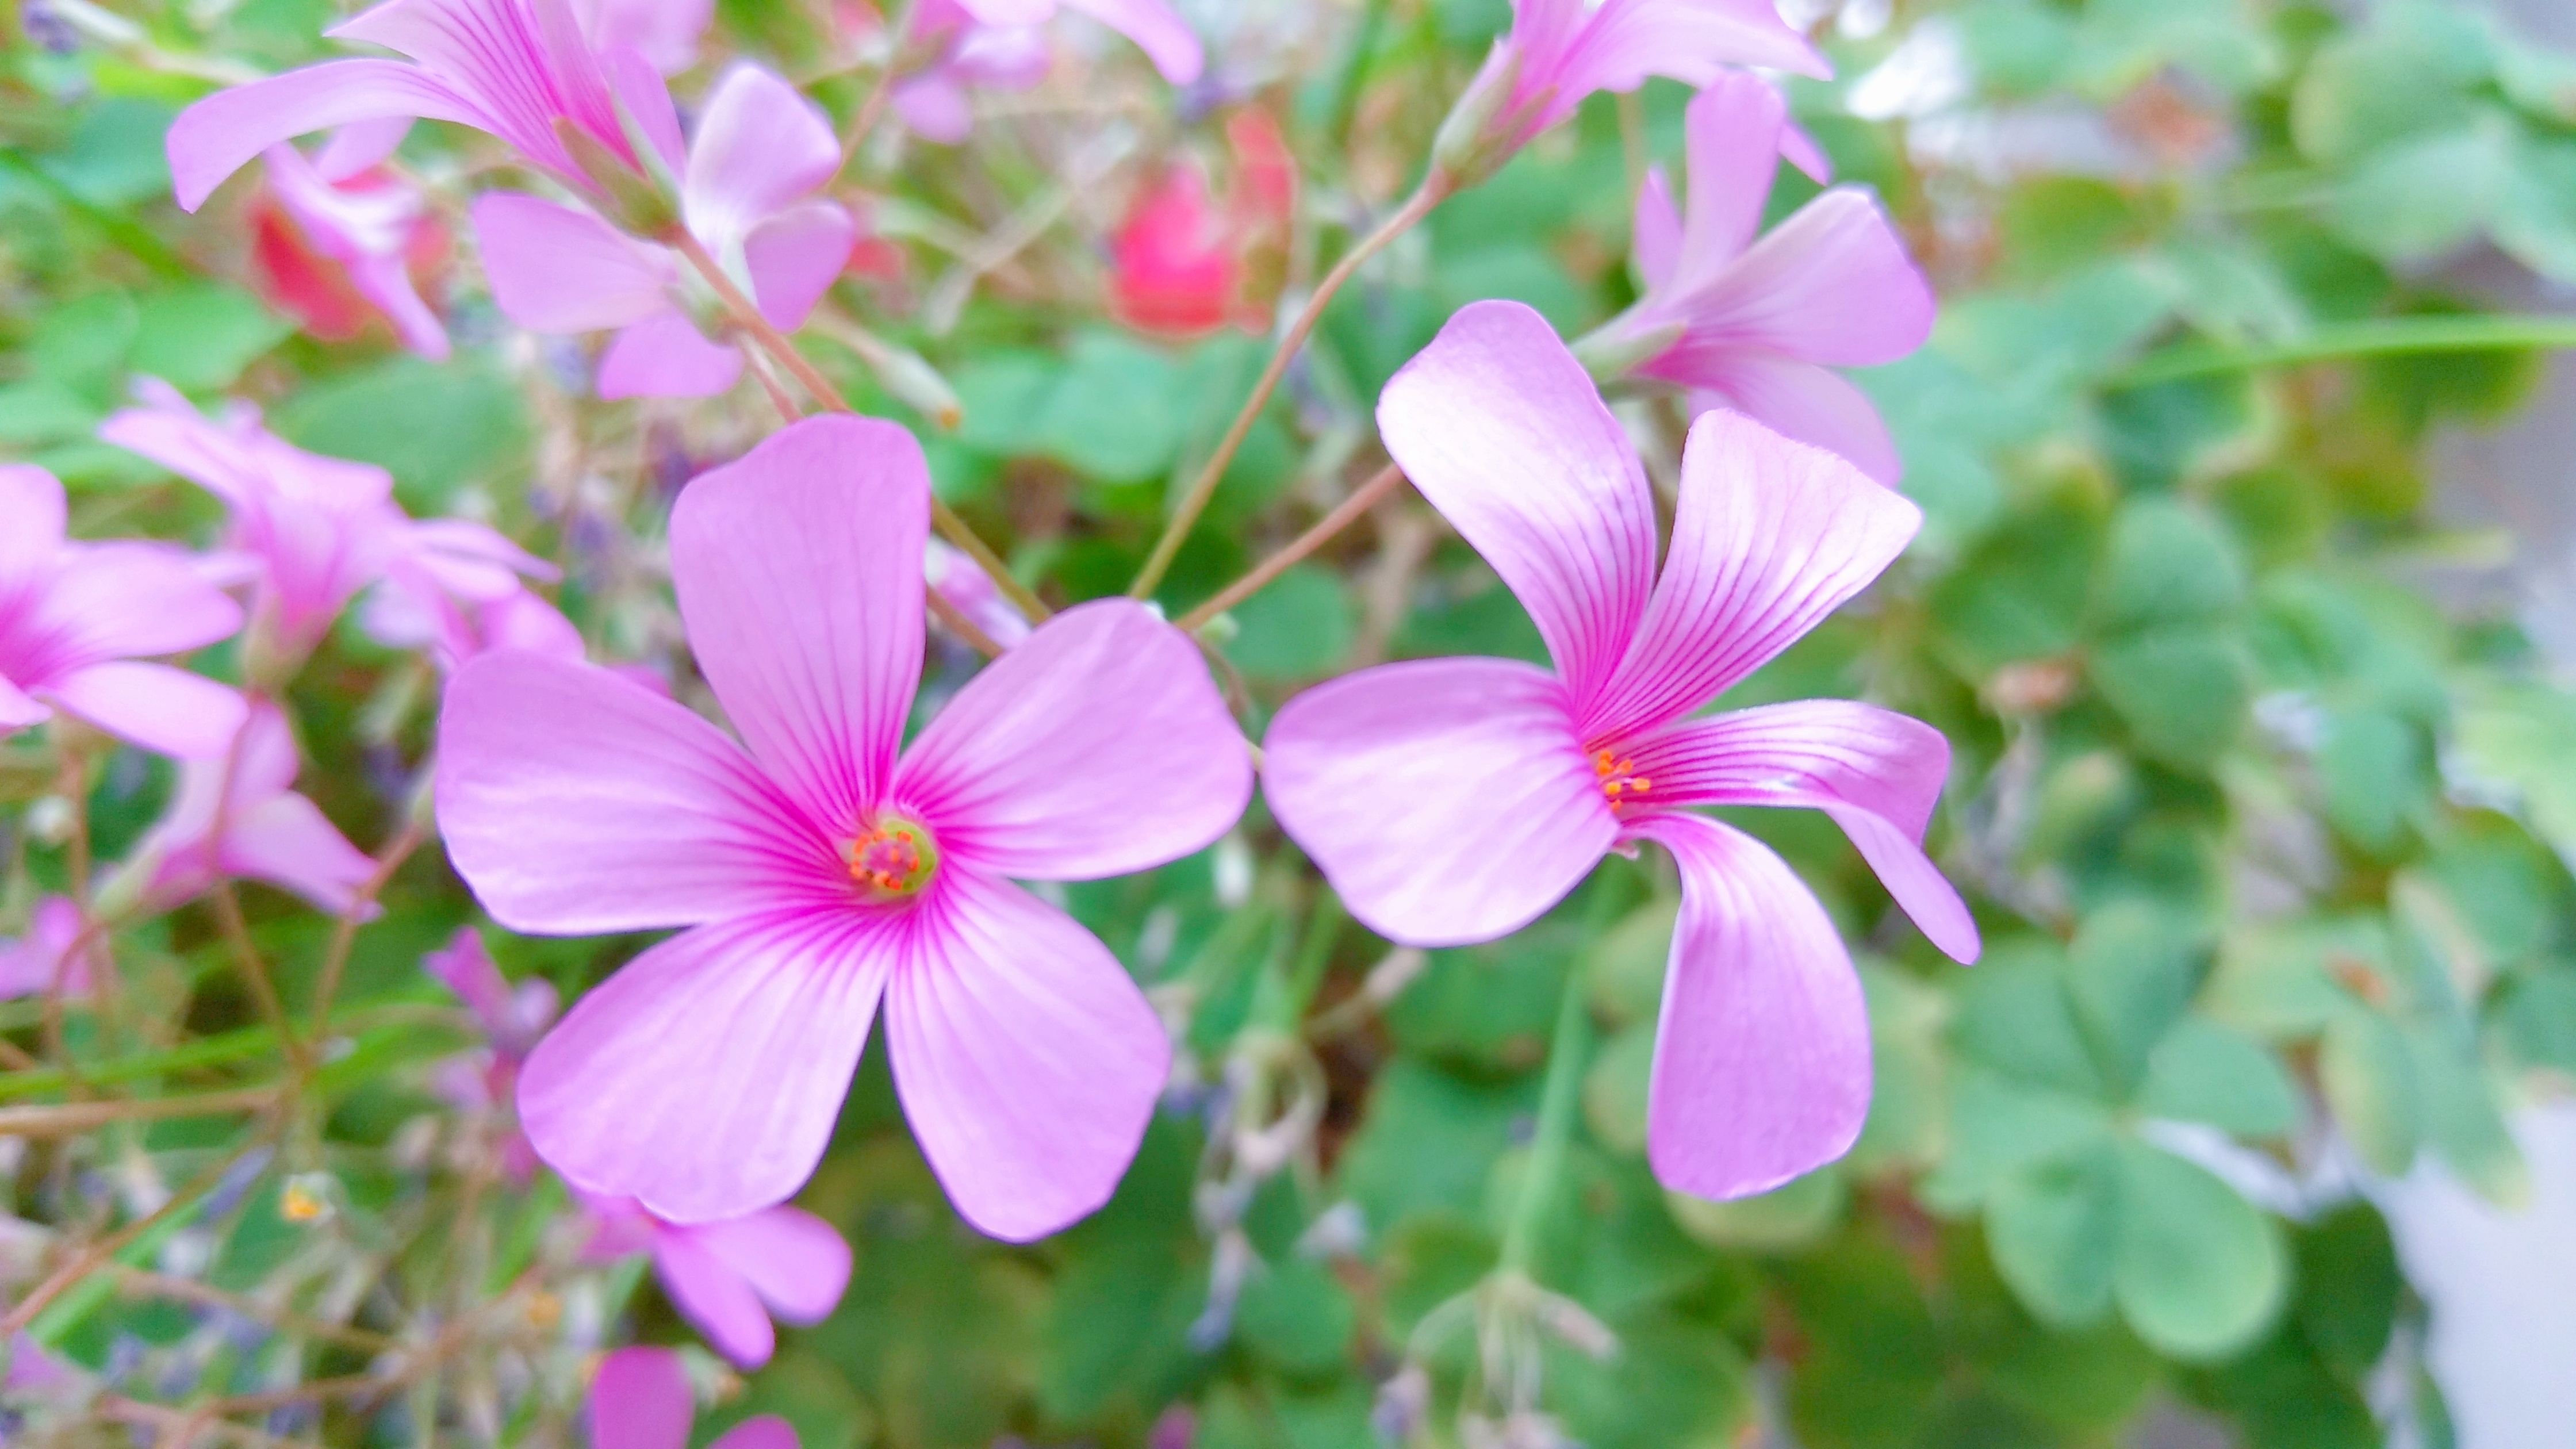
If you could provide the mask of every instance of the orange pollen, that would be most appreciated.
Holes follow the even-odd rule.
[[[1606,749],[1596,752],[1595,768],[1603,792],[1614,811],[1629,803],[1623,796],[1631,797],[1646,794],[1652,787],[1652,780],[1634,773],[1634,758],[1623,758]]]
[[[909,895],[925,884],[936,865],[936,853],[918,827],[907,821],[889,820],[853,840],[848,847],[847,868],[853,883],[892,895]]]

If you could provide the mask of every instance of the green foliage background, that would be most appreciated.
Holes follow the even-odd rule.
[[[2302,1177],[2337,1133],[2373,1173],[2434,1158],[2501,1203],[2528,1186],[2504,1114],[2576,1076],[2576,713],[2509,618],[2437,608],[2416,583],[2450,540],[2427,514],[2427,437],[2513,410],[2556,323],[2497,315],[2425,265],[2475,245],[2576,284],[2576,64],[2455,7],[2399,2],[2354,25],[2326,6],[2253,0],[1964,0],[1902,5],[1886,30],[1832,42],[1842,82],[1791,86],[1796,114],[1900,218],[1944,296],[1932,345],[1861,380],[1889,416],[1930,524],[1886,582],[1727,701],[1861,695],[1932,721],[1958,756],[1933,849],[1977,906],[1990,951],[1972,970],[1939,959],[1824,819],[1741,813],[1810,880],[1864,961],[1879,1071],[1869,1128],[1851,1158],[1760,1199],[1718,1206],[1664,1195],[1642,1161],[1644,1085],[1675,888],[1657,861],[1614,862],[1560,911],[1509,940],[1409,964],[1350,923],[1261,813],[1211,855],[1068,896],[1184,1027],[1193,1073],[1106,1210],[1048,1243],[1005,1248],[961,1227],[919,1158],[873,1050],[806,1205],[847,1232],[859,1265],[846,1301],[698,1425],[782,1412],[812,1449],[1140,1441],[1179,1402],[1206,1449],[1366,1445],[1382,1387],[1410,1364],[1428,1375],[1420,1442],[1447,1444],[1492,1380],[1453,1301],[1489,1279],[1511,1218],[1536,1201],[1532,1277],[1609,1329],[1612,1355],[1541,1333],[1539,1405],[1594,1449],[1740,1444],[1764,1420],[1816,1449],[2113,1445],[2159,1403],[2216,1416],[2249,1445],[2344,1449],[2383,1441],[2362,1386],[2392,1351],[2418,1427],[2444,1443],[2442,1406],[2394,1330],[2421,1319],[2375,1211],[2351,1198],[2288,1217],[2209,1169],[2230,1148]],[[577,557],[563,502],[579,478],[612,484],[649,542],[674,469],[726,457],[771,426],[756,391],[687,411],[590,403],[459,274],[455,362],[308,339],[246,289],[237,213],[173,209],[159,136],[218,57],[274,69],[323,53],[310,0],[128,9],[137,38],[56,54],[12,36],[0,99],[0,453],[44,463],[73,488],[76,533],[212,538],[210,501],[90,435],[136,373],[259,402],[292,440],[390,467],[414,511],[483,513],[542,550]],[[922,431],[943,493],[1059,601],[1121,589],[1266,354],[1241,334],[1172,346],[1102,321],[1093,211],[1075,205],[1012,285],[976,289],[944,329],[914,305],[946,268],[941,226],[989,227],[1060,182],[1066,147],[1037,119],[897,158],[875,212],[910,281],[843,284],[843,300],[952,379],[966,422],[939,434],[829,341],[810,351],[861,403]],[[385,1330],[535,1272],[560,1275],[567,1350],[529,1360],[537,1393],[500,1397],[495,1357],[450,1373],[446,1433],[558,1442],[588,1342],[687,1338],[641,1274],[569,1267],[559,1188],[512,1192],[416,1151],[429,1062],[465,1045],[416,964],[473,906],[429,851],[361,937],[322,1105],[239,1203],[191,1224],[221,1289],[316,1313],[356,1262],[375,1275],[349,1311]],[[1573,336],[1627,302],[1626,215],[1638,158],[1679,166],[1681,93],[1658,82],[1629,111],[1605,96],[1363,272],[1259,424],[1161,593],[1186,609],[1298,531],[1377,460],[1367,412],[1384,380],[1464,301],[1518,297]],[[1475,557],[1406,502],[1237,608],[1223,650],[1250,718],[1361,657],[1537,651],[1528,621]],[[1269,88],[1306,174],[1298,266],[1332,257],[1397,193],[1501,21],[1499,0],[1370,0]],[[141,1010],[70,1027],[84,1067],[147,1092],[211,1091],[275,1076],[277,1048],[193,911],[120,944]],[[366,846],[396,823],[387,783],[429,747],[434,684],[348,628],[296,688],[310,791]],[[2117,173],[1918,162],[1932,119],[1855,119],[1853,81],[1928,27],[1949,38],[1967,88],[1948,117],[2075,116],[2146,159]],[[290,1333],[225,1348],[202,1313],[101,1288],[48,1312],[38,1335],[93,1368],[135,1351],[196,1365],[181,1397],[361,1370],[364,1356]],[[176,1185],[238,1144],[219,1117],[48,1143],[12,1179],[19,1215],[73,1224],[79,1174],[142,1163]],[[606,657],[670,657],[669,609],[631,549],[573,573],[562,602]],[[1526,1144],[1568,982],[1587,1016],[1577,1138],[1551,1181],[1531,1182]],[[166,769],[122,757],[89,800],[102,854],[134,838],[168,790]],[[578,992],[642,943],[515,940],[490,932],[504,965]],[[723,30],[787,66],[823,50],[811,11],[727,0]],[[329,925],[258,896],[255,931],[299,1002]],[[337,1406],[315,1429],[332,1443],[418,1442],[419,1395],[373,1415]],[[0,752],[0,817],[23,821],[52,776],[27,739]],[[327,1172],[346,1200],[320,1228],[278,1218],[285,1172]],[[16,828],[3,923],[68,863]],[[1253,1163],[1240,1134],[1302,1100],[1317,1119],[1281,1162]],[[474,138],[423,127],[405,156],[448,177]],[[1213,124],[1144,120],[1139,153],[1209,147]],[[0,1098],[56,1100],[60,1075],[0,1075]],[[36,1007],[0,1006],[11,1040],[37,1045]],[[845,117],[863,93],[849,78],[817,89]],[[1678,417],[1650,400],[1632,410],[1676,443]],[[1774,218],[1814,191],[1784,170]]]

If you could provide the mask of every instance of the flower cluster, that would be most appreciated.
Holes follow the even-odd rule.
[[[345,617],[439,691],[427,796],[404,803],[496,926],[522,937],[667,933],[563,1007],[549,980],[512,982],[470,924],[425,961],[481,1044],[435,1072],[511,1182],[551,1168],[581,1203],[583,1261],[649,1256],[672,1306],[732,1363],[759,1366],[786,1323],[829,1315],[851,1276],[851,1250],[826,1222],[790,1205],[823,1160],[872,1029],[926,1163],[967,1223],[1012,1243],[1054,1234],[1109,1200],[1176,1077],[1174,1036],[1126,964],[1067,908],[1063,886],[1148,872],[1251,832],[1254,793],[1360,923],[1402,948],[1491,942],[1546,913],[1611,853],[1660,846],[1682,882],[1649,1104],[1651,1164],[1668,1187],[1713,1199],[1762,1191],[1845,1152],[1870,1101],[1869,1022],[1842,936],[1791,868],[1710,806],[1821,809],[1935,946],[1971,961],[1978,927],[1922,847],[1950,758],[1932,727],[1849,699],[1702,712],[1878,578],[1920,524],[1876,413],[1832,368],[1891,361],[1924,340],[1932,302],[1888,220],[1861,191],[1836,189],[1754,239],[1776,161],[1823,166],[1756,65],[1816,74],[1823,63],[1765,0],[1525,0],[1432,155],[1425,205],[1484,177],[1592,94],[1667,76],[1692,84],[1686,214],[1657,174],[1637,203],[1642,298],[1577,351],[1517,302],[1468,304],[1385,387],[1375,417],[1386,456],[1520,600],[1555,665],[1421,658],[1329,679],[1279,705],[1255,746],[1204,641],[1144,596],[1041,602],[937,500],[923,443],[898,423],[854,415],[790,336],[824,314],[900,398],[944,396],[945,383],[835,310],[868,205],[840,180],[862,140],[778,70],[733,60],[684,108],[664,79],[694,67],[710,7],[609,0],[388,0],[330,32],[403,57],[348,57],[214,93],[181,113],[166,140],[178,201],[194,211],[238,168],[264,155],[267,182],[247,222],[270,293],[325,339],[383,322],[414,353],[450,353],[447,217],[467,216],[482,283],[504,318],[534,334],[612,333],[590,378],[597,398],[725,399],[753,372],[786,411],[785,371],[820,409],[673,475],[663,560],[691,674],[664,690],[600,661],[553,597],[579,546],[548,562],[481,520],[414,517],[385,468],[299,449],[238,399],[214,412],[150,379],[98,435],[212,494],[226,520],[212,549],[69,540],[63,488],[36,468],[0,469],[0,729],[88,726],[182,761],[172,802],[116,872],[39,906],[27,937],[0,951],[0,992],[79,991],[98,968],[94,929],[261,880],[356,928],[398,856],[362,852],[305,793],[289,690]],[[1113,315],[1167,336],[1278,322],[1301,187],[1279,127],[1255,105],[1228,122],[1233,180],[1220,207],[1195,161],[1159,164],[1106,242]],[[1158,0],[924,0],[887,33],[879,98],[915,133],[945,143],[973,134],[973,87],[1034,85],[1059,7],[1116,28],[1175,85],[1199,78],[1200,39]],[[623,1349],[597,1366],[590,1432],[598,1446],[679,1444],[692,1408],[685,1366],[665,1349]],[[1661,565],[1655,491],[1595,378],[1679,386],[1694,416]],[[463,196],[393,159],[423,117],[498,137],[529,186]],[[1271,370],[1206,468],[1211,488],[1300,341],[1372,240],[1299,306]],[[929,711],[920,702],[931,628],[994,655]],[[241,637],[210,678],[160,662]],[[720,1444],[793,1445],[783,1425],[755,1419]]]

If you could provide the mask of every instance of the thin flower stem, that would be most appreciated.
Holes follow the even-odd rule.
[[[0,1108],[0,1134],[36,1137],[74,1135],[113,1123],[211,1115],[266,1108],[275,1104],[284,1093],[285,1083],[206,1095],[83,1102],[60,1105]]]
[[[332,1004],[352,950],[360,917],[423,840],[423,829],[412,821],[378,852],[374,871],[358,888],[348,909],[339,916],[319,977],[312,1014],[310,1039],[319,1043],[327,1031]]]
[[[849,127],[835,174],[845,171],[857,157],[889,105],[900,72],[903,55],[918,8],[919,0],[905,0],[887,28],[887,55],[875,83]]]
[[[225,1309],[290,1334],[327,1340],[375,1354],[399,1347],[399,1341],[386,1335],[348,1325],[325,1322],[279,1308],[273,1308],[190,1279],[179,1278],[135,1268],[123,1268],[120,1274],[122,1288],[130,1295],[155,1297]]]
[[[666,239],[683,253],[712,288],[736,325],[751,336],[825,409],[846,413],[855,412],[839,390],[774,327],[696,239],[680,227]],[[991,576],[997,588],[1035,624],[1051,616],[1051,611],[1012,576],[998,555],[949,506],[934,494],[931,501],[934,524],[942,535],[976,561]]]
[[[1273,351],[1270,360],[1216,448],[1181,499],[1159,540],[1127,592],[1136,599],[1148,598],[1159,583],[1210,499],[1246,435],[1334,296],[1365,262],[1422,220],[1446,197],[1449,188],[1445,173],[1434,168],[1405,204],[1342,258],[1317,286]]]
[[[302,1040],[295,1034],[263,956],[251,936],[231,879],[219,879],[211,892],[220,927],[264,1019],[277,1034],[289,1063],[300,1075],[308,1064]]]
[[[1585,973],[1578,968],[1570,970],[1550,1044],[1538,1119],[1521,1180],[1518,1201],[1508,1224],[1501,1257],[1501,1270],[1528,1276],[1568,1153],[1594,1034]]]
[[[931,612],[952,632],[956,634],[988,659],[997,658],[1004,649],[934,586],[926,590],[925,598]]]
[[[1176,622],[1184,632],[1193,632],[1260,590],[1288,568],[1312,554],[1403,483],[1406,478],[1399,466],[1390,463],[1300,536],[1261,563],[1234,584],[1182,615]]]
[[[98,1269],[124,1247],[182,1211],[193,1211],[198,1202],[255,1149],[247,1149],[209,1168],[150,1213],[93,1242],[31,1290],[0,1319],[0,1340],[9,1339],[33,1321],[49,1303]]]

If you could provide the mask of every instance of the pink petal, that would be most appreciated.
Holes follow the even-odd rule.
[[[1281,824],[1318,865],[1355,916],[1384,937],[1407,945],[1436,946],[1491,940],[1539,917],[1587,874],[1617,836],[1617,823],[1577,736],[1563,685],[1530,665],[1495,660],[1459,658],[1394,664],[1347,675],[1299,695],[1280,709],[1266,737],[1264,791]]]
[[[1724,79],[1730,67],[1755,66],[1827,79],[1832,70],[1801,35],[1781,20],[1773,0],[1602,0],[1582,25],[1555,73],[1562,88],[1576,98],[1595,90],[1633,90],[1649,76],[1663,76],[1704,88]]]
[[[703,1334],[717,1351],[741,1368],[756,1368],[768,1362],[775,1347],[774,1329],[762,1304],[741,1276],[698,1241],[691,1227],[669,1226],[657,1235],[652,1249],[655,1267],[674,1308]]]
[[[5,677],[0,677],[0,733],[6,733],[50,719],[53,713],[51,709],[28,695]]]
[[[299,794],[277,794],[239,811],[227,824],[219,860],[224,873],[260,880],[297,895],[330,914],[346,914],[356,906],[356,889],[376,873],[374,860],[351,844],[309,799]]]
[[[1657,1177],[1669,1188],[1703,1198],[1726,1199],[1762,1192],[1842,1156],[1856,1139],[1868,1111],[1872,1075],[1869,1030],[1862,987],[1834,927],[1803,882],[1767,847],[1726,825],[1695,815],[1652,815],[1630,822],[1630,834],[1666,845],[1681,870],[1683,897],[1671,951],[1649,1088],[1648,1157]]]
[[[739,748],[686,708],[600,669],[520,650],[482,653],[459,669],[445,696],[435,791],[437,816],[451,861],[495,919],[516,931],[578,935],[695,924],[803,901],[829,900],[842,873],[829,839],[755,769]]]
[[[738,1273],[781,1320],[810,1325],[830,1315],[847,1287],[853,1265],[850,1247],[835,1228],[812,1213],[782,1205],[734,1219],[704,1224],[688,1230],[699,1243]]]
[[[987,1235],[1014,1242],[1035,1240],[1084,1217],[1106,1201],[1133,1156],[1169,1073],[1169,1044],[1159,1020],[1123,967],[1096,938],[1065,914],[1010,884],[948,869],[913,931],[906,960],[887,985],[885,1004],[890,1057],[901,1101],[928,1160],[962,1216]]]
[[[1419,490],[1490,564],[1529,610],[1577,701],[1586,701],[1602,686],[1632,639],[1653,582],[1656,523],[1652,499],[1636,453],[1584,370],[1537,312],[1517,302],[1489,301],[1468,305],[1386,386],[1377,412],[1385,445]]]
[[[357,258],[347,263],[353,287],[388,318],[407,349],[433,360],[444,360],[450,353],[449,339],[437,316],[420,297],[413,284],[406,260],[398,254]]]
[[[624,326],[670,308],[668,288],[676,279],[676,268],[667,252],[639,243],[590,214],[531,196],[496,191],[477,198],[470,213],[496,305],[517,324],[542,332],[583,332]]]
[[[215,642],[238,632],[244,619],[239,605],[197,574],[190,556],[174,548],[152,543],[121,542],[76,546],[31,617],[53,641],[51,656],[68,669],[92,661],[182,652]]]
[[[1062,0],[1063,8],[1083,13],[1122,33],[1144,51],[1165,80],[1177,86],[1195,83],[1202,71],[1204,58],[1200,39],[1164,0]]]
[[[1683,293],[1708,285],[1742,254],[1758,229],[1779,159],[1778,141],[1787,107],[1770,83],[1746,71],[1727,71],[1692,100],[1684,116],[1687,151],[1687,216],[1682,254],[1671,285]]]
[[[12,941],[0,941],[0,1001],[61,988],[67,994],[85,993],[89,988],[87,962],[76,958],[67,964],[63,958],[79,940],[83,924],[78,906],[65,896],[44,896],[37,901],[31,913],[30,927],[25,937]]]
[[[70,713],[141,748],[179,758],[209,758],[226,753],[247,716],[247,707],[237,691],[209,679],[167,666],[140,662],[108,662],[85,667],[48,683],[43,693]]]
[[[59,481],[47,470],[31,464],[0,464],[0,517],[9,520],[9,528],[0,531],[0,612],[8,609],[37,582],[40,573],[49,572],[64,541],[67,513],[65,493]]]
[[[1902,551],[1920,525],[1921,511],[1900,495],[1879,486],[1839,457],[1784,439],[1739,414],[1707,412],[1694,424],[1686,447],[1671,546],[1643,631],[1609,687],[1583,719],[1583,738],[1610,740],[1687,715],[1768,661],[1867,585]]]
[[[1681,219],[1674,203],[1665,171],[1659,165],[1648,170],[1635,204],[1632,227],[1632,249],[1640,278],[1651,292],[1665,288],[1680,264],[1683,244]]]
[[[336,129],[312,159],[313,170],[325,181],[336,184],[350,180],[392,156],[412,128],[414,117],[398,115],[347,124]]]
[[[596,385],[599,396],[610,400],[626,397],[710,397],[726,392],[739,377],[743,362],[734,348],[707,339],[684,313],[667,309],[653,313],[621,330],[601,358]]]
[[[489,130],[488,123],[473,101],[418,68],[382,59],[351,59],[323,63],[218,92],[189,105],[170,124],[165,143],[176,197],[183,210],[194,212],[223,180],[269,147],[301,135],[353,123],[425,116]]]
[[[829,181],[841,166],[840,145],[830,121],[820,108],[779,77],[760,67],[738,63],[727,71],[710,94],[689,149],[681,203],[690,229],[721,257],[733,251],[754,226],[802,200]]]
[[[791,331],[800,326],[817,301],[845,269],[858,238],[858,228],[848,212],[836,202],[817,201],[789,208],[754,227],[744,240],[745,265],[761,312],[778,328]]]
[[[568,177],[580,176],[553,127],[558,117],[572,121],[622,159],[632,159],[599,64],[566,0],[386,0],[325,33],[384,46],[408,56],[475,103],[481,117],[467,121],[500,137],[534,161]]]
[[[1212,843],[1239,818],[1253,787],[1249,753],[1194,644],[1137,602],[1119,599],[1088,602],[1054,617],[971,679],[911,746],[901,763],[896,797],[932,829],[942,850],[992,873],[1022,879],[1090,879],[1130,873],[1185,856]]]
[[[592,1192],[632,1196],[664,1220],[695,1224],[742,1216],[793,1195],[820,1160],[848,1087],[897,946],[898,917],[846,910],[776,913],[701,926],[653,946],[582,997],[527,1059],[517,1097],[525,1128],[541,1156],[573,1185]]]
[[[775,1415],[761,1415],[743,1421],[721,1435],[709,1445],[707,1449],[800,1449],[798,1436],[787,1420]]]
[[[919,446],[904,428],[879,420],[835,415],[808,419],[773,434],[739,461],[700,476],[683,491],[670,522],[672,568],[686,631],[701,668],[755,757],[828,829],[855,828],[883,802],[918,679],[924,645],[922,561],[928,526],[929,480]]]
[[[694,1404],[683,1363],[673,1350],[649,1347],[630,1347],[611,1352],[602,1359],[592,1383],[589,1399],[591,1449],[686,1449],[694,1414]]]
[[[1807,130],[1794,122],[1784,122],[1781,133],[1780,146],[1782,156],[1820,186],[1830,185],[1833,180],[1833,166],[1830,158]]]
[[[897,83],[892,106],[907,128],[929,141],[950,145],[961,143],[973,131],[972,103],[955,77],[940,69]]]
[[[1712,285],[1684,305],[1692,333],[1685,345],[1750,346],[1822,364],[1851,367],[1884,364],[1909,354],[1928,340],[1936,309],[1933,294],[1883,211],[1867,192],[1846,186],[1821,195],[1764,236]]]
[[[655,64],[631,45],[621,43],[603,48],[598,57],[604,76],[630,130],[640,134],[652,146],[661,169],[675,175],[685,169],[686,149],[676,105]]]
[[[1651,782],[1650,796],[1657,806],[1711,804],[1794,806],[1821,809],[1840,823],[1894,897],[1937,946],[1957,960],[1971,963],[1979,953],[1977,928],[1962,900],[1921,849],[1921,841],[1947,774],[1951,750],[1940,731],[1909,717],[1850,700],[1816,700],[1780,704],[1686,721],[1635,743],[1633,771]]]
[[[1903,460],[1870,398],[1847,379],[1821,366],[1750,349],[1709,350],[1686,356],[1671,354],[1640,371],[1648,375],[1668,375],[1688,369],[1691,375],[1671,378],[1695,389],[1688,400],[1692,417],[1716,407],[1732,407],[1791,440],[1819,447],[1845,458],[1878,483],[1893,488],[1903,476]]]
[[[604,50],[621,45],[631,46],[664,75],[675,74],[694,65],[698,41],[713,18],[713,0],[576,0],[575,8],[584,33],[594,49]]]

